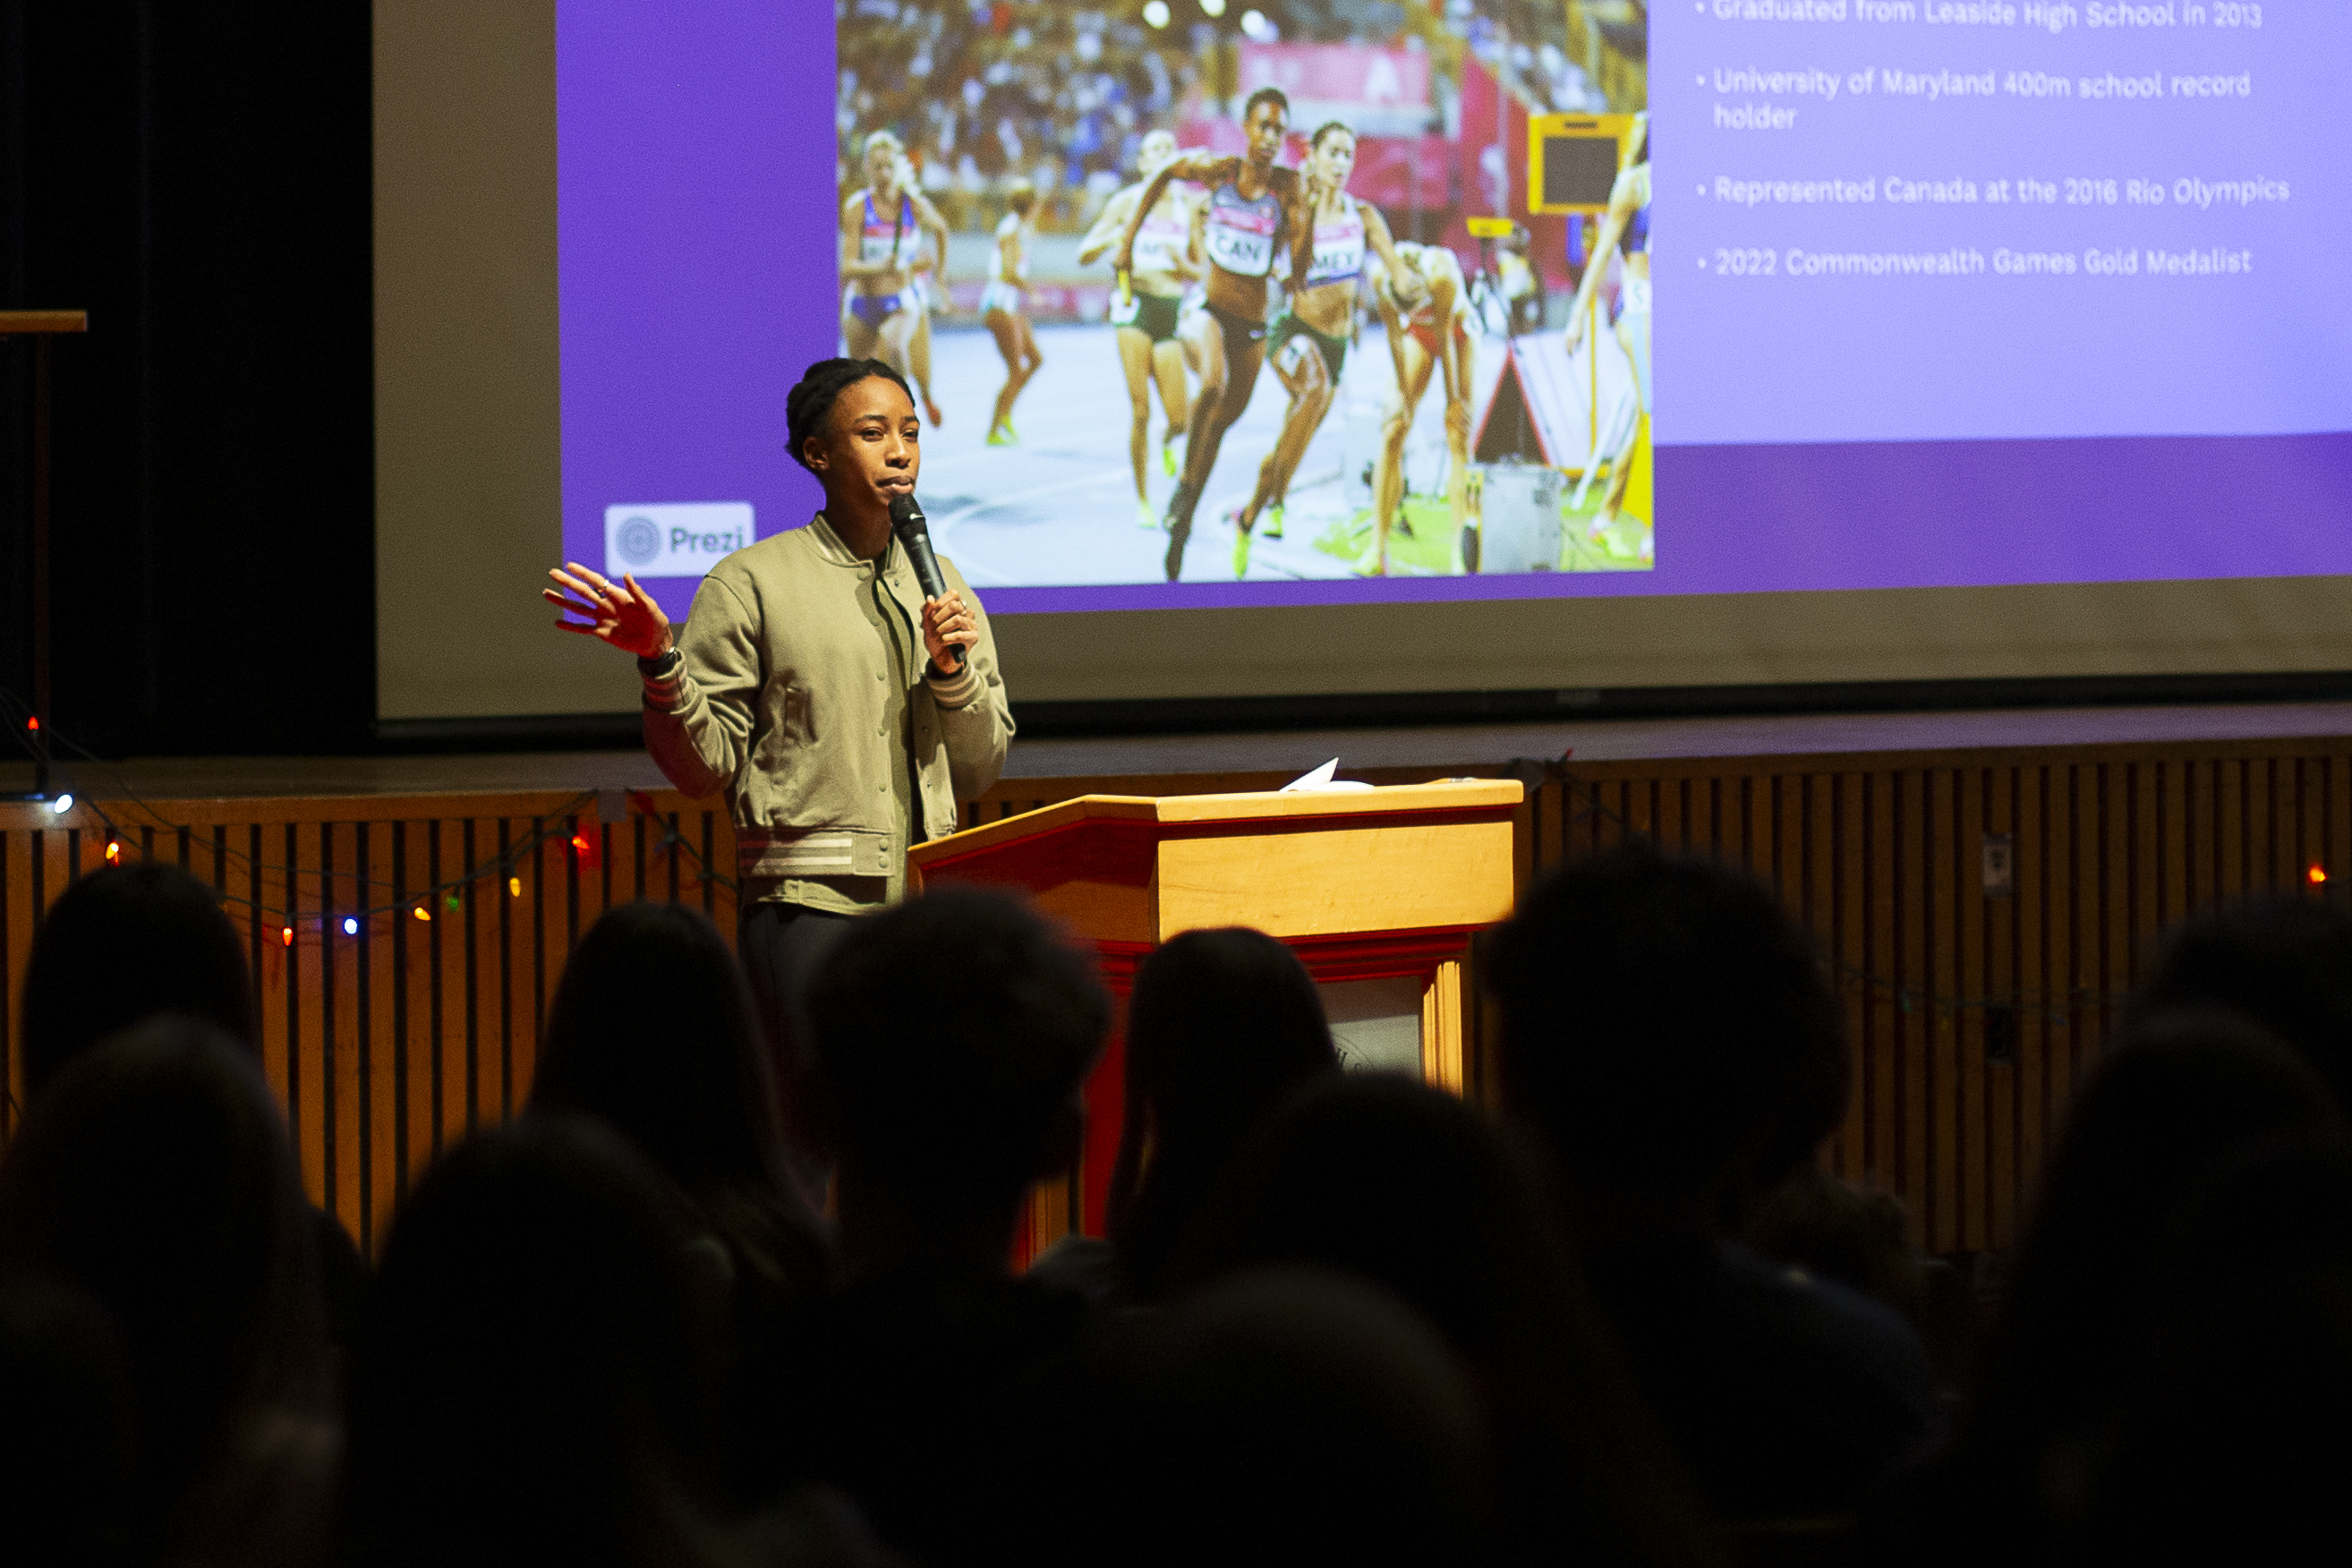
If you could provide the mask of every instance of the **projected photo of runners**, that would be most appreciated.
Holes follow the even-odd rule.
[[[1437,7],[1383,0],[842,0],[836,14],[843,353],[876,354],[908,374],[925,413],[925,501],[934,537],[977,586],[1261,582],[1495,571],[1640,569],[1649,559],[1647,458],[1646,289],[1639,301],[1641,371],[1622,316],[1647,277],[1646,227],[1599,256],[1600,200],[1582,216],[1528,209],[1529,118],[1564,112],[1623,123],[1646,106],[1646,24],[1639,0],[1562,6],[1523,0],[1451,0]],[[1601,327],[1573,346],[1564,327],[1577,300]],[[1521,547],[1481,552],[1481,531],[1508,525]]]

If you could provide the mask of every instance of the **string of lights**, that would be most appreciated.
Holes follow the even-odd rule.
[[[377,919],[402,915],[429,924],[437,910],[446,913],[462,910],[465,891],[480,881],[504,882],[509,897],[521,897],[521,870],[538,847],[561,838],[569,853],[583,863],[601,849],[570,823],[596,802],[600,792],[591,789],[570,800],[532,831],[489,858],[418,891],[361,907],[335,910],[324,895],[329,874],[320,868],[258,861],[227,845],[215,845],[216,851],[266,882],[273,879],[288,891],[284,909],[222,888],[215,890],[219,900],[250,910],[261,921],[278,926],[280,945],[289,949],[314,940],[323,945],[339,931],[353,939]],[[190,830],[140,796],[118,769],[50,726],[51,767],[63,784],[47,804],[52,815],[64,819],[77,804],[98,817],[106,836],[103,859],[119,866],[131,846],[102,805],[85,792],[77,798],[68,772],[56,763],[56,749],[65,747],[89,765],[112,773],[114,802],[131,806],[151,820],[144,826],[176,836]],[[662,830],[653,852],[682,855],[694,867],[697,884],[717,883],[734,892],[734,879],[714,870],[698,849],[640,791],[625,792],[632,813],[653,822]],[[0,722],[31,752],[29,735],[41,732],[40,721],[16,693],[0,686]],[[308,911],[294,907],[300,878],[321,879],[320,906]],[[392,891],[392,883],[354,872],[331,874],[373,894]]]

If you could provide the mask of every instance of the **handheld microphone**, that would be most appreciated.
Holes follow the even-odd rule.
[[[911,492],[896,497],[889,507],[893,531],[906,552],[924,594],[929,598],[944,598],[949,593],[930,541],[926,516]],[[961,670],[965,664],[965,648],[950,644],[954,669]]]

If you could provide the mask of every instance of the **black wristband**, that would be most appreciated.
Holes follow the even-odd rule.
[[[636,664],[641,678],[650,679],[665,679],[677,673],[683,664],[683,651],[675,645],[659,658],[649,658],[642,656],[637,657]]]

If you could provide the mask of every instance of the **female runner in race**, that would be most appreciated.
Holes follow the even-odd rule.
[[[1131,403],[1130,455],[1141,527],[1157,527],[1159,520],[1149,501],[1147,463],[1151,385],[1158,384],[1165,420],[1161,447],[1163,467],[1171,477],[1176,471],[1175,444],[1185,437],[1189,414],[1185,353],[1178,331],[1187,285],[1203,269],[1194,226],[1202,201],[1192,186],[1167,187],[1138,227],[1131,268],[1113,295],[1108,314]],[[1079,247],[1077,262],[1088,267],[1108,253],[1129,228],[1148,181],[1178,155],[1173,133],[1157,129],[1141,139],[1138,165],[1141,179],[1114,194]]]
[[[1398,515],[1403,490],[1403,454],[1406,441],[1433,368],[1442,371],[1445,395],[1444,424],[1449,451],[1447,497],[1456,552],[1466,522],[1474,342],[1466,285],[1458,258],[1446,247],[1406,242],[1394,247],[1396,260],[1375,274],[1373,290],[1395,370],[1397,395],[1383,428],[1383,444],[1375,466],[1373,490],[1374,538],[1357,569],[1370,575],[1388,574],[1387,544],[1391,527],[1404,528]]]
[[[945,265],[949,228],[936,208],[918,189],[899,139],[887,129],[868,135],[862,152],[868,186],[848,196],[841,210],[841,275],[846,286],[843,331],[845,355],[851,359],[878,358],[912,381],[932,426],[940,426],[943,417],[930,393],[930,332],[921,274]],[[931,258],[919,256],[925,236],[933,237],[937,247]]]
[[[1349,195],[1345,188],[1355,160],[1356,136],[1350,128],[1332,121],[1315,131],[1305,174],[1302,216],[1311,223],[1310,259],[1303,279],[1267,331],[1267,353],[1272,367],[1291,398],[1276,444],[1262,462],[1254,495],[1234,518],[1234,567],[1237,580],[1246,574],[1254,525],[1262,509],[1272,503],[1267,537],[1281,538],[1284,499],[1298,464],[1336,395],[1348,349],[1354,336],[1358,289],[1369,247],[1402,287],[1417,288],[1420,275],[1400,267],[1386,223],[1377,206]]]
[[[1010,416],[1014,399],[1043,364],[1032,325],[1024,311],[1029,244],[1034,236],[1036,194],[1028,179],[1016,179],[1006,189],[1007,214],[997,226],[981,308],[982,320],[993,337],[1007,367],[1006,380],[998,394],[986,441],[991,447],[1017,443]]]
[[[1164,563],[1168,581],[1178,580],[1196,505],[1213,469],[1223,435],[1246,409],[1263,358],[1268,280],[1287,246],[1293,288],[1303,276],[1309,258],[1304,224],[1294,213],[1300,185],[1294,171],[1275,164],[1287,132],[1288,100],[1279,89],[1264,86],[1247,99],[1243,123],[1249,152],[1241,157],[1192,153],[1178,157],[1158,171],[1145,187],[1115,259],[1115,270],[1131,274],[1140,226],[1168,184],[1180,178],[1210,187],[1202,230],[1207,260],[1206,307],[1220,329],[1203,372],[1182,478],[1171,498],[1167,515],[1171,539]]]
[[[1611,251],[1622,247],[1623,269],[1620,307],[1614,331],[1633,366],[1640,410],[1608,456],[1611,466],[1609,488],[1587,531],[1587,542],[1616,554],[1617,524],[1636,469],[1647,458],[1648,424],[1653,402],[1651,363],[1652,274],[1650,250],[1651,169],[1649,160],[1649,115],[1645,112],[1635,115],[1628,138],[1626,165],[1618,175],[1588,264],[1570,308],[1565,330],[1566,349],[1572,356],[1583,342],[1592,300],[1607,270]],[[1654,559],[1654,537],[1645,520],[1638,552],[1644,561]]]

